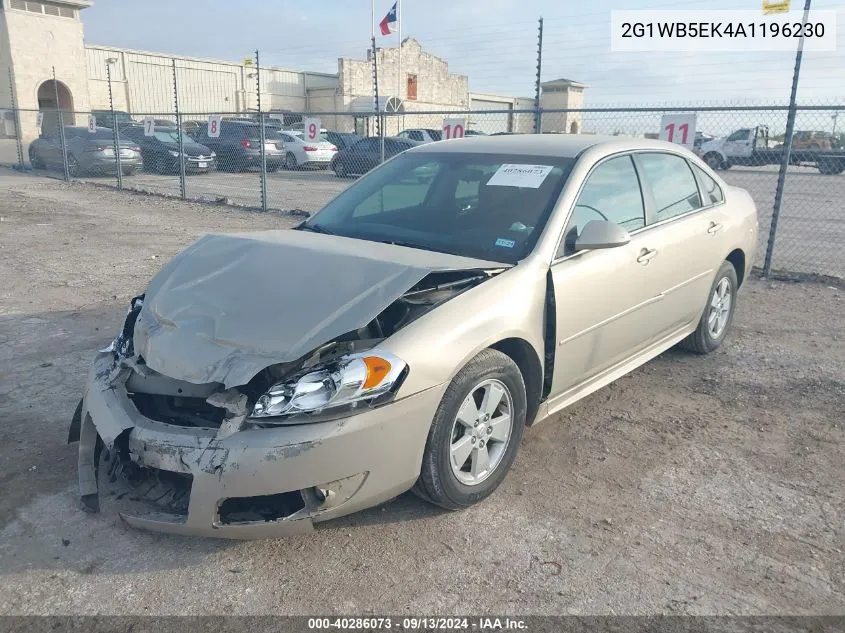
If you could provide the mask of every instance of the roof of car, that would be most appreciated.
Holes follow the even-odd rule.
[[[665,149],[678,150],[680,146],[676,144],[647,139],[589,135],[553,134],[514,134],[516,135],[474,136],[426,144],[415,147],[409,151],[418,152],[449,152],[492,153],[545,156],[576,157],[589,148],[605,145],[608,153],[641,149]]]

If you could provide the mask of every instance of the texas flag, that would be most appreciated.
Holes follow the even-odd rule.
[[[388,35],[392,33],[396,30],[398,22],[397,17],[397,3],[394,4],[391,9],[380,23],[380,30],[382,35]]]

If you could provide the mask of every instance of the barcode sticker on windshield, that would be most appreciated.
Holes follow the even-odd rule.
[[[552,166],[540,165],[503,164],[494,174],[486,184],[489,186],[501,186],[535,188],[539,188],[553,168]]]

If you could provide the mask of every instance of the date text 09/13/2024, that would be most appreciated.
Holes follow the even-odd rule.
[[[489,631],[507,630],[526,631],[528,626],[525,621],[519,618],[486,616],[474,618],[468,617],[404,617],[400,619],[388,617],[336,617],[308,618],[308,630],[390,630],[394,629],[402,631],[425,630],[466,630]]]

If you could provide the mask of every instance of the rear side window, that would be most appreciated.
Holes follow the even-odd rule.
[[[696,180],[687,161],[678,155],[659,153],[643,153],[638,155],[638,161],[642,168],[642,177],[650,188],[654,202],[655,221],[659,222],[701,208],[702,204]]]
[[[699,178],[703,188],[704,205],[706,206],[723,202],[724,198],[722,190],[716,181],[703,170],[693,164],[693,168]]]

